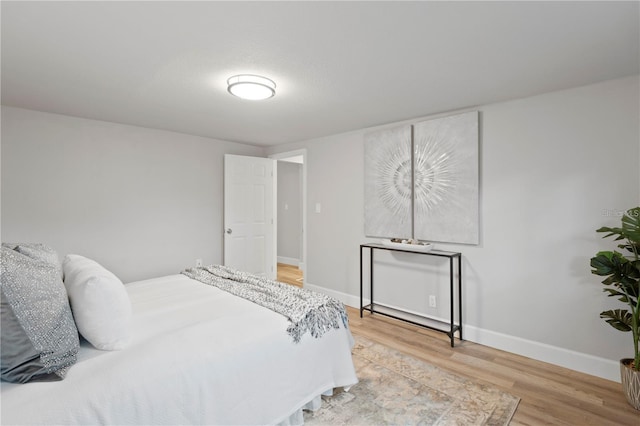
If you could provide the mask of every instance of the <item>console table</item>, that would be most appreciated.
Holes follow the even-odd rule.
[[[366,310],[372,313],[376,313],[424,327],[447,334],[450,338],[452,347],[454,347],[454,335],[457,330],[462,341],[462,270],[461,253],[436,250],[423,252],[399,248],[374,243],[360,244],[360,318],[364,317],[362,312]],[[375,250],[384,250],[430,256],[444,257],[449,259],[450,291],[450,321],[446,322],[411,313],[395,308],[388,307],[380,304],[374,304],[374,254]],[[370,303],[365,307],[363,297],[363,251],[368,247],[370,255]],[[458,324],[454,323],[454,282],[457,281],[457,302]],[[454,279],[456,268],[458,273],[457,280]]]

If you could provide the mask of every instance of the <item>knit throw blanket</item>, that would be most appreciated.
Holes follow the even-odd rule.
[[[186,269],[182,273],[188,277],[218,288],[269,309],[286,317],[290,321],[287,331],[292,337],[294,342],[298,343],[307,331],[315,338],[319,338],[328,331],[340,328],[341,323],[346,329],[348,325],[348,318],[343,304],[337,300],[328,296],[290,285],[267,279],[259,276],[218,265]]]

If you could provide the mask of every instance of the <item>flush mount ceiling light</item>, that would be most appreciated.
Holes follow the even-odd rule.
[[[263,100],[273,97],[275,94],[276,83],[265,77],[254,75],[243,74],[230,77],[227,81],[229,93],[240,98],[250,100]]]

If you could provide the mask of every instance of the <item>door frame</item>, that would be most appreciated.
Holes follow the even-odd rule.
[[[280,160],[301,155],[303,159],[302,168],[302,183],[301,187],[302,193],[302,249],[301,258],[299,264],[299,269],[303,270],[303,287],[306,282],[307,274],[306,275],[307,257],[307,161],[308,161],[306,149],[299,149],[297,150],[289,151],[273,154],[267,157],[276,160]],[[274,228],[276,244],[276,255],[277,253],[277,219],[276,222],[276,228]],[[273,173],[276,177],[274,185],[277,188],[278,173]],[[277,201],[277,194],[276,196],[276,203]]]

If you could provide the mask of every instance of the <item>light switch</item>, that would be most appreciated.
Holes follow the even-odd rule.
[[[315,212],[317,213],[321,213],[321,205],[320,203],[316,203],[315,206]]]
[[[285,203],[284,206],[284,210],[288,210],[289,207],[287,203]]]

